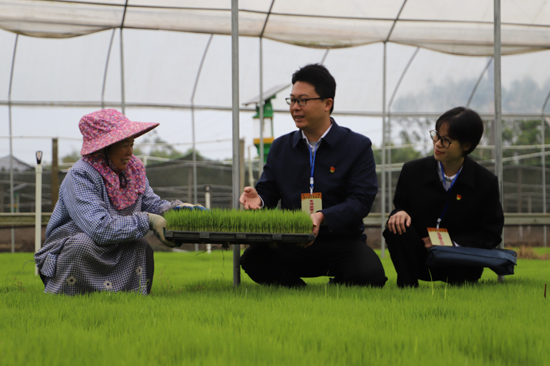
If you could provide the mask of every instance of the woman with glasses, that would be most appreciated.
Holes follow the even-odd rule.
[[[503,212],[499,198],[498,180],[495,175],[468,157],[478,144],[483,134],[483,124],[481,118],[475,111],[462,107],[458,107],[448,111],[438,118],[434,130],[429,132],[433,142],[433,155],[404,164],[396,188],[394,199],[395,209],[391,212],[384,235],[398,276],[397,283],[399,287],[418,287],[418,279],[426,281],[443,281],[453,284],[476,283],[482,275],[483,268],[458,266],[427,268],[426,263],[427,250],[435,244],[430,238],[429,231],[439,234],[448,232],[446,243],[455,246],[473,247],[490,249],[495,247],[500,243],[504,220]]]

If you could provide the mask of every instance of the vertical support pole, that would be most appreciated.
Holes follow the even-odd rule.
[[[502,134],[501,91],[501,33],[500,0],[494,0],[494,73],[495,121],[494,132],[495,130],[495,173],[498,179],[499,185],[500,200],[503,202],[503,182],[502,159]]]
[[[123,32],[123,27],[121,27],[120,30],[120,58],[121,66],[120,64],[121,70],[121,110],[122,114],[126,114],[125,111],[125,78],[124,57],[124,53]]]
[[[541,120],[541,153],[542,175],[542,213],[545,214],[547,213],[546,192],[546,179],[545,146],[545,128],[546,122],[544,116]],[[547,225],[543,225],[543,246],[547,248]]]
[[[495,173],[498,179],[500,201],[503,202],[503,182],[502,159],[502,138],[501,87],[501,13],[500,0],[494,0],[494,86],[495,108],[495,124],[494,128],[495,132]],[[498,282],[504,281],[504,276],[498,276]],[[503,240],[498,247],[504,248]]]
[[[259,136],[260,140],[259,147],[260,151],[259,170],[259,175],[260,177],[263,171],[264,159],[264,133],[263,135],[264,129],[264,112],[263,79],[263,37],[260,37],[259,42],[260,42],[259,47],[259,81],[260,91],[259,95],[260,103],[259,109],[260,125],[260,134]]]
[[[189,167],[188,172],[187,194],[187,200],[190,201],[191,201],[192,189],[192,181],[193,167]],[[199,251],[199,245],[200,244],[196,243],[194,245],[194,251]],[[196,204],[196,200],[195,202],[191,202],[194,204]]]
[[[249,180],[248,185],[252,187],[254,186],[255,182],[253,174],[252,157],[251,151],[252,145],[249,145],[248,148],[248,166]]]
[[[210,186],[208,185],[206,186],[205,187],[205,207],[209,209],[211,208],[211,199]]]
[[[41,249],[41,232],[42,200],[42,167],[41,163],[42,157],[42,151],[36,151],[36,176],[35,199],[35,253]],[[38,267],[35,266],[35,275],[38,275]]]
[[[239,177],[240,187],[239,192],[243,192],[244,191],[245,181],[245,151],[244,153],[245,147],[245,140],[243,137],[241,140],[240,138],[239,159],[239,167],[240,165]]]
[[[387,174],[387,188],[386,192],[387,206],[388,211],[391,212],[392,204],[392,170],[391,166],[392,162],[391,129],[391,113],[388,111],[386,111],[386,131],[387,137],[386,141],[390,144],[386,150],[387,158],[386,156]]]
[[[13,81],[13,77],[15,64],[16,54],[18,42],[18,35],[16,35],[12,59],[12,63],[10,73],[10,77],[8,95],[8,101],[9,123],[9,146],[10,168],[10,211],[11,213],[15,212],[14,193],[14,187],[13,164],[13,143],[12,120],[12,109],[11,96]],[[11,252],[14,253],[15,251],[15,228],[11,227]]]
[[[205,207],[208,209],[212,208],[211,207],[211,201],[210,186],[206,185],[208,186],[205,186]],[[206,244],[207,253],[210,254],[211,252],[212,245],[210,244]]]
[[[240,137],[239,122],[240,124],[239,115],[239,28],[238,17],[239,15],[238,0],[231,0],[231,29],[232,51],[232,132],[233,150],[232,159],[233,163],[232,178],[232,186],[233,190],[232,194],[233,208],[239,209],[240,184],[239,180],[240,176],[239,157]],[[240,245],[237,244],[233,246],[233,282],[234,286],[240,285]]]
[[[192,117],[192,173],[193,179],[192,178],[193,189],[193,204],[198,204],[197,183],[197,168],[196,147],[196,143],[195,120],[195,113],[194,106],[193,103],[191,107]]]
[[[58,138],[52,138],[52,155],[51,178],[51,206],[50,210],[52,213],[58,200],[59,194],[59,176],[58,171],[59,173],[58,158]]]
[[[386,60],[387,57],[386,52],[386,41],[383,44],[383,73],[382,104],[383,102],[382,111],[382,124],[383,122],[382,131],[382,162],[381,160],[382,167],[381,176],[382,180],[381,185],[382,189],[381,204],[381,257],[385,259],[385,240],[382,234],[384,230],[385,226],[386,218],[385,220],[386,212]]]

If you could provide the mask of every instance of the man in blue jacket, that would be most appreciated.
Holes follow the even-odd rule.
[[[317,234],[315,241],[304,247],[280,244],[273,248],[265,245],[254,245],[246,249],[241,259],[241,264],[246,273],[257,283],[290,287],[306,286],[301,277],[331,276],[330,284],[383,286],[387,280],[380,260],[374,251],[366,245],[363,218],[368,215],[378,190],[375,166],[370,139],[338,125],[330,116],[333,109],[336,81],[323,65],[313,64],[301,68],[293,74],[291,95],[286,99],[298,130],[277,138],[272,144],[263,173],[255,188],[246,186],[240,200],[245,209],[275,208],[280,200],[282,209],[302,210],[311,214],[313,233]]]

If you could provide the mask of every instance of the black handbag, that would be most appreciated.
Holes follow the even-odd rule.
[[[498,275],[504,276],[514,274],[514,266],[517,265],[517,254],[514,250],[498,249],[488,249],[465,247],[434,246],[428,249],[426,264],[428,267],[445,266],[459,266],[482,267],[488,267]]]

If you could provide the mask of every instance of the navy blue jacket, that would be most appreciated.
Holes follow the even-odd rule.
[[[378,190],[374,159],[370,139],[347,128],[338,126],[332,119],[332,127],[322,141],[317,150],[314,171],[314,192],[321,192],[326,225],[321,226],[318,239],[335,237],[342,238],[351,238],[361,236],[364,231],[363,219],[369,213]],[[256,186],[257,191],[264,201],[265,207],[275,208],[280,200],[282,209],[301,210],[301,193],[309,193],[310,163],[309,148],[299,129],[276,139],[272,144],[263,173]]]

